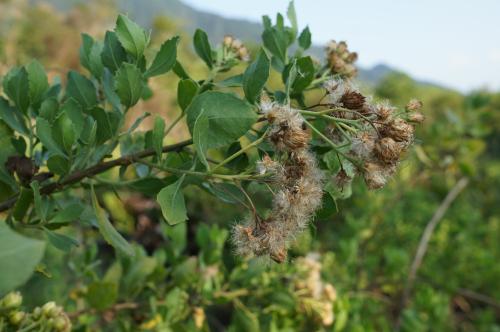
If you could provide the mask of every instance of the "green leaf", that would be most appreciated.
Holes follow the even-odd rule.
[[[209,91],[195,97],[190,105],[186,110],[188,127],[193,135],[194,129],[194,125],[200,113],[204,110],[204,114],[208,119],[208,130],[202,139],[206,142],[206,148],[216,148],[231,144],[246,133],[257,120],[257,115],[252,109],[251,105],[232,94],[212,91]]]
[[[329,192],[327,192],[323,194],[321,209],[316,212],[316,217],[320,219],[324,219],[328,218],[338,211],[338,209],[337,204],[335,200]]]
[[[221,81],[215,83],[217,86],[222,87],[242,87],[243,85],[243,74],[237,74],[239,75],[232,76]]]
[[[32,190],[24,187],[22,187],[18,198],[13,208],[12,212],[12,216],[14,220],[22,222],[26,214],[34,199]]]
[[[264,29],[271,28],[272,24],[270,17],[266,15],[262,16],[262,21]]]
[[[54,232],[47,229],[44,229],[45,235],[46,233],[47,238],[52,245],[58,249],[65,252],[69,252],[73,247],[75,247],[79,246],[79,242],[75,239],[66,235],[59,233]]]
[[[157,200],[160,205],[162,212],[163,216],[169,225],[174,225],[179,223],[184,222],[188,219],[187,214],[185,203],[184,196],[182,192],[182,184],[186,175],[182,175],[177,181],[172,184],[165,187],[159,192],[157,196]]]
[[[7,100],[1,97],[0,98],[0,118],[13,130],[24,135],[28,135],[28,130],[25,123],[23,116],[17,109],[10,106]]]
[[[289,4],[287,11],[287,16],[292,26],[292,39],[296,39],[295,38],[298,32],[298,26],[296,12],[294,4],[294,1],[291,1]]]
[[[86,145],[93,145],[96,141],[97,134],[97,130],[98,126],[96,121],[91,117],[87,117],[81,134],[80,136],[80,140]]]
[[[116,24],[115,32],[117,37],[124,49],[136,59],[141,58],[148,43],[148,38],[145,31],[137,24],[124,15],[119,15]]]
[[[208,117],[204,113],[205,109],[202,109],[195,121],[193,129],[193,143],[196,149],[197,155],[201,162],[205,165],[207,169],[209,169],[209,165],[206,158],[207,144],[206,138],[208,137],[209,131],[209,121]]]
[[[127,59],[126,51],[120,43],[115,33],[111,31],[107,31],[105,37],[103,49],[101,55],[101,59],[103,64],[113,73],[114,73],[120,68],[122,63],[126,61]]]
[[[53,126],[53,131],[52,136],[59,146],[64,147],[65,151],[69,154],[72,149],[73,145],[78,138],[76,135],[77,134],[73,125],[73,123],[66,112],[61,112],[55,122]]]
[[[193,40],[195,50],[198,56],[206,63],[209,68],[212,68],[213,64],[212,53],[211,46],[210,46],[206,32],[198,28],[195,32]]]
[[[40,192],[40,187],[38,181],[33,181],[30,185],[33,191],[33,195],[35,208],[37,214],[44,223],[46,220],[46,209],[44,209],[42,198]]]
[[[135,131],[144,120],[145,119],[150,116],[151,116],[151,113],[147,112],[144,112],[143,114],[139,116],[129,128],[127,131],[127,135],[129,135]]]
[[[165,128],[165,124],[164,120],[160,116],[156,116],[152,135],[153,135],[153,147],[156,153],[158,160],[161,160],[162,155],[163,143]]]
[[[198,92],[199,86],[194,80],[187,78],[189,79],[183,79],[179,81],[178,85],[177,96],[177,100],[179,105],[183,111],[187,108],[194,98]]]
[[[112,125],[110,121],[110,114],[100,107],[96,107],[89,111],[89,113],[96,122],[96,129],[95,138],[97,144],[101,144],[105,142],[112,137],[113,137],[114,133]],[[82,137],[86,142],[90,142],[93,134],[92,131],[88,132],[89,137],[86,136],[87,134],[86,130],[93,130],[93,126],[89,126],[92,124],[87,120],[87,122],[82,133]]]
[[[60,175],[66,175],[70,170],[70,166],[71,166],[68,160],[58,155],[55,155],[50,157],[47,161],[47,166],[50,171],[55,174]]]
[[[32,239],[21,235],[15,232],[8,227],[5,222],[0,222],[0,269],[1,273],[0,282],[0,296],[22,285],[27,281],[42,258],[44,253],[45,245],[43,241]]]
[[[54,121],[59,110],[59,103],[55,97],[52,97],[45,99],[42,103],[40,107],[39,114],[39,116],[45,119],[50,123]]]
[[[26,113],[30,103],[29,92],[29,84],[28,73],[24,67],[13,67],[5,76],[3,81],[3,85],[4,91],[7,95],[23,113]]]
[[[332,174],[335,174],[339,172],[341,168],[341,163],[340,158],[338,152],[334,150],[329,151],[323,155],[323,160],[325,163],[328,169],[330,170]]]
[[[287,43],[287,38],[284,32],[279,30],[274,27],[272,27],[264,30],[262,37],[264,45],[269,51],[283,63],[286,63]]]
[[[58,144],[57,144],[53,138],[52,133],[52,127],[46,119],[37,116],[36,121],[36,132],[38,137],[42,143],[44,147],[48,150],[53,154],[58,155],[63,157],[67,157],[61,148]]]
[[[172,70],[180,79],[188,79],[190,78],[186,71],[185,70],[182,65],[179,61],[176,61],[176,62]]]
[[[38,61],[35,60],[26,66],[27,74],[28,72],[29,89],[29,93],[31,104],[38,107],[42,101],[45,94],[49,90],[49,85],[47,76],[43,67]]]
[[[147,78],[163,74],[171,70],[176,63],[177,51],[177,47],[179,40],[177,36],[170,39],[163,43],[159,51],[156,55],[150,68],[146,71],[145,76]]]
[[[249,102],[255,103],[260,95],[269,77],[270,62],[265,52],[261,50],[258,55],[254,62],[245,70],[243,77],[243,89],[246,97]]]
[[[95,213],[99,230],[105,240],[118,251],[128,256],[134,256],[134,252],[133,248],[121,235],[113,226],[109,220],[105,211],[105,210],[100,207],[95,194],[93,186],[91,189],[91,193],[92,203]]]
[[[61,223],[72,222],[78,219],[84,210],[84,208],[81,204],[75,203],[74,203],[67,206],[63,209],[57,212],[54,217],[50,220],[50,223]]]
[[[89,302],[90,306],[98,310],[103,310],[108,308],[114,304],[118,298],[118,284],[113,282],[101,281],[95,281],[89,285],[88,290],[86,296],[87,301]]]
[[[108,68],[105,68],[103,72],[103,80],[102,85],[105,96],[107,100],[113,107],[113,108],[119,112],[121,112],[122,106],[121,108],[121,103],[120,99],[115,90],[115,82],[113,74],[112,74]]]
[[[311,45],[311,34],[308,26],[306,26],[302,31],[298,38],[298,42],[300,47],[305,50],[309,49]]]
[[[96,89],[93,83],[88,79],[84,76],[75,71],[70,71],[68,74],[68,82],[66,92],[68,96],[73,98],[85,108],[88,109],[96,106],[98,102],[96,93]]]
[[[299,93],[306,89],[314,79],[315,70],[313,62],[310,56],[306,56],[298,59],[293,63],[286,67],[286,68],[283,72],[283,81],[288,83],[291,71],[294,63],[296,67],[296,73],[295,77],[291,86],[293,93]]]
[[[142,94],[143,90],[142,74],[140,70],[135,66],[131,64],[124,63],[122,67],[117,71],[115,79],[115,88],[118,95],[121,101],[122,105],[129,108],[136,104],[139,100]]]
[[[285,91],[287,99],[288,99],[292,90],[292,87],[295,82],[298,73],[297,68],[297,62],[295,58],[294,61],[291,63],[289,68],[287,72],[285,83]]]
[[[66,100],[62,108],[62,112],[66,114],[71,122],[71,125],[74,131],[76,137],[79,138],[85,124],[85,119],[82,107],[76,100],[71,98]]]
[[[229,183],[204,183],[204,187],[211,193],[218,198],[224,202],[232,204],[240,204],[246,201],[246,199],[242,191],[236,185]]]
[[[104,46],[101,42],[94,41],[92,37],[87,34],[82,34],[82,45],[80,48],[80,61],[85,68],[96,78],[100,80],[102,78],[103,70],[103,62],[101,56]]]
[[[92,45],[93,47],[94,40],[91,36],[85,33],[81,34],[82,43],[79,50],[79,55],[81,65],[90,71],[90,56]]]

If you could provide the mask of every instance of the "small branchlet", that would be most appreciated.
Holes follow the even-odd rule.
[[[422,106],[421,102],[414,99],[409,102],[402,113],[398,112],[396,108],[387,103],[372,104],[371,99],[364,96],[349,79],[332,79],[325,83],[327,105],[336,117],[348,120],[356,120],[358,129],[351,139],[349,155],[360,161],[363,166],[357,170],[362,174],[368,187],[372,189],[378,189],[384,186],[389,178],[396,172],[397,166],[403,154],[413,142],[415,129],[413,123],[422,123],[425,117],[419,111]],[[333,141],[340,141],[341,135],[335,128],[328,133]],[[335,184],[340,181],[334,179]],[[341,181],[345,177],[340,176]]]

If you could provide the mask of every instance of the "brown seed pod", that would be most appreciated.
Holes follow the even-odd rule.
[[[289,150],[293,151],[299,149],[305,148],[307,146],[310,139],[310,134],[308,130],[304,130],[301,124],[298,128],[291,123],[287,121],[283,121],[278,124],[277,129],[271,131],[269,138],[276,147],[281,150]]]
[[[408,115],[408,121],[416,123],[421,123],[425,120],[425,116],[420,112],[413,112],[409,114]]]
[[[365,102],[366,98],[360,93],[356,91],[346,91],[342,96],[340,100],[340,101],[345,108],[352,110],[357,110],[362,108]]]
[[[378,141],[375,147],[375,151],[377,156],[382,162],[387,163],[392,163],[399,160],[402,150],[402,146],[390,137],[384,137]]]
[[[377,163],[368,162],[365,163],[363,175],[366,184],[369,189],[379,189],[383,187],[386,183],[386,177],[384,173],[384,166]]]
[[[286,262],[285,261],[287,257],[287,252],[286,248],[282,247],[280,248],[275,250],[269,254],[271,259],[280,264],[284,262]]]
[[[384,121],[390,118],[391,116],[394,112],[394,108],[386,104],[378,104],[376,108],[376,112],[379,119]]]
[[[420,100],[415,99],[411,99],[406,106],[405,109],[409,112],[419,111],[422,108],[423,104]]]
[[[375,147],[375,134],[366,131],[359,134],[355,137],[352,140],[351,150],[356,156],[360,158],[365,159],[371,156],[373,151]]]
[[[384,134],[394,139],[395,141],[400,142],[411,143],[412,139],[413,139],[414,127],[401,118],[396,118],[383,128]]]

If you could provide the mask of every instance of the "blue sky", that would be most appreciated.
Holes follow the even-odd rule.
[[[309,25],[313,35],[313,41],[317,44],[322,44],[331,39],[346,40],[351,50],[357,51],[360,55],[359,64],[363,66],[370,66],[380,63],[385,63],[405,71],[417,78],[436,82],[465,91],[486,87],[491,89],[500,90],[500,0],[343,0],[295,0],[300,26]],[[194,7],[229,17],[241,18],[258,22],[263,14],[273,15],[279,11],[285,13],[289,0],[182,0]]]

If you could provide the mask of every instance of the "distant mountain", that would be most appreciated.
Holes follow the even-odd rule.
[[[218,15],[198,10],[178,0],[114,0],[121,12],[127,13],[137,22],[146,27],[151,27],[155,17],[162,15],[170,18],[177,22],[181,27],[189,33],[193,33],[196,28],[203,28],[208,34],[212,42],[216,42],[221,40],[225,34],[231,34],[247,42],[259,42],[261,37],[262,27],[260,23],[245,20],[228,18]],[[359,68],[359,79],[363,82],[369,85],[375,85],[387,75],[396,71],[396,70],[382,63],[371,68]],[[63,11],[70,10],[75,4],[87,2],[84,0],[31,0],[34,2],[48,2]],[[323,48],[318,46],[313,46],[309,52],[320,59],[323,55]]]

